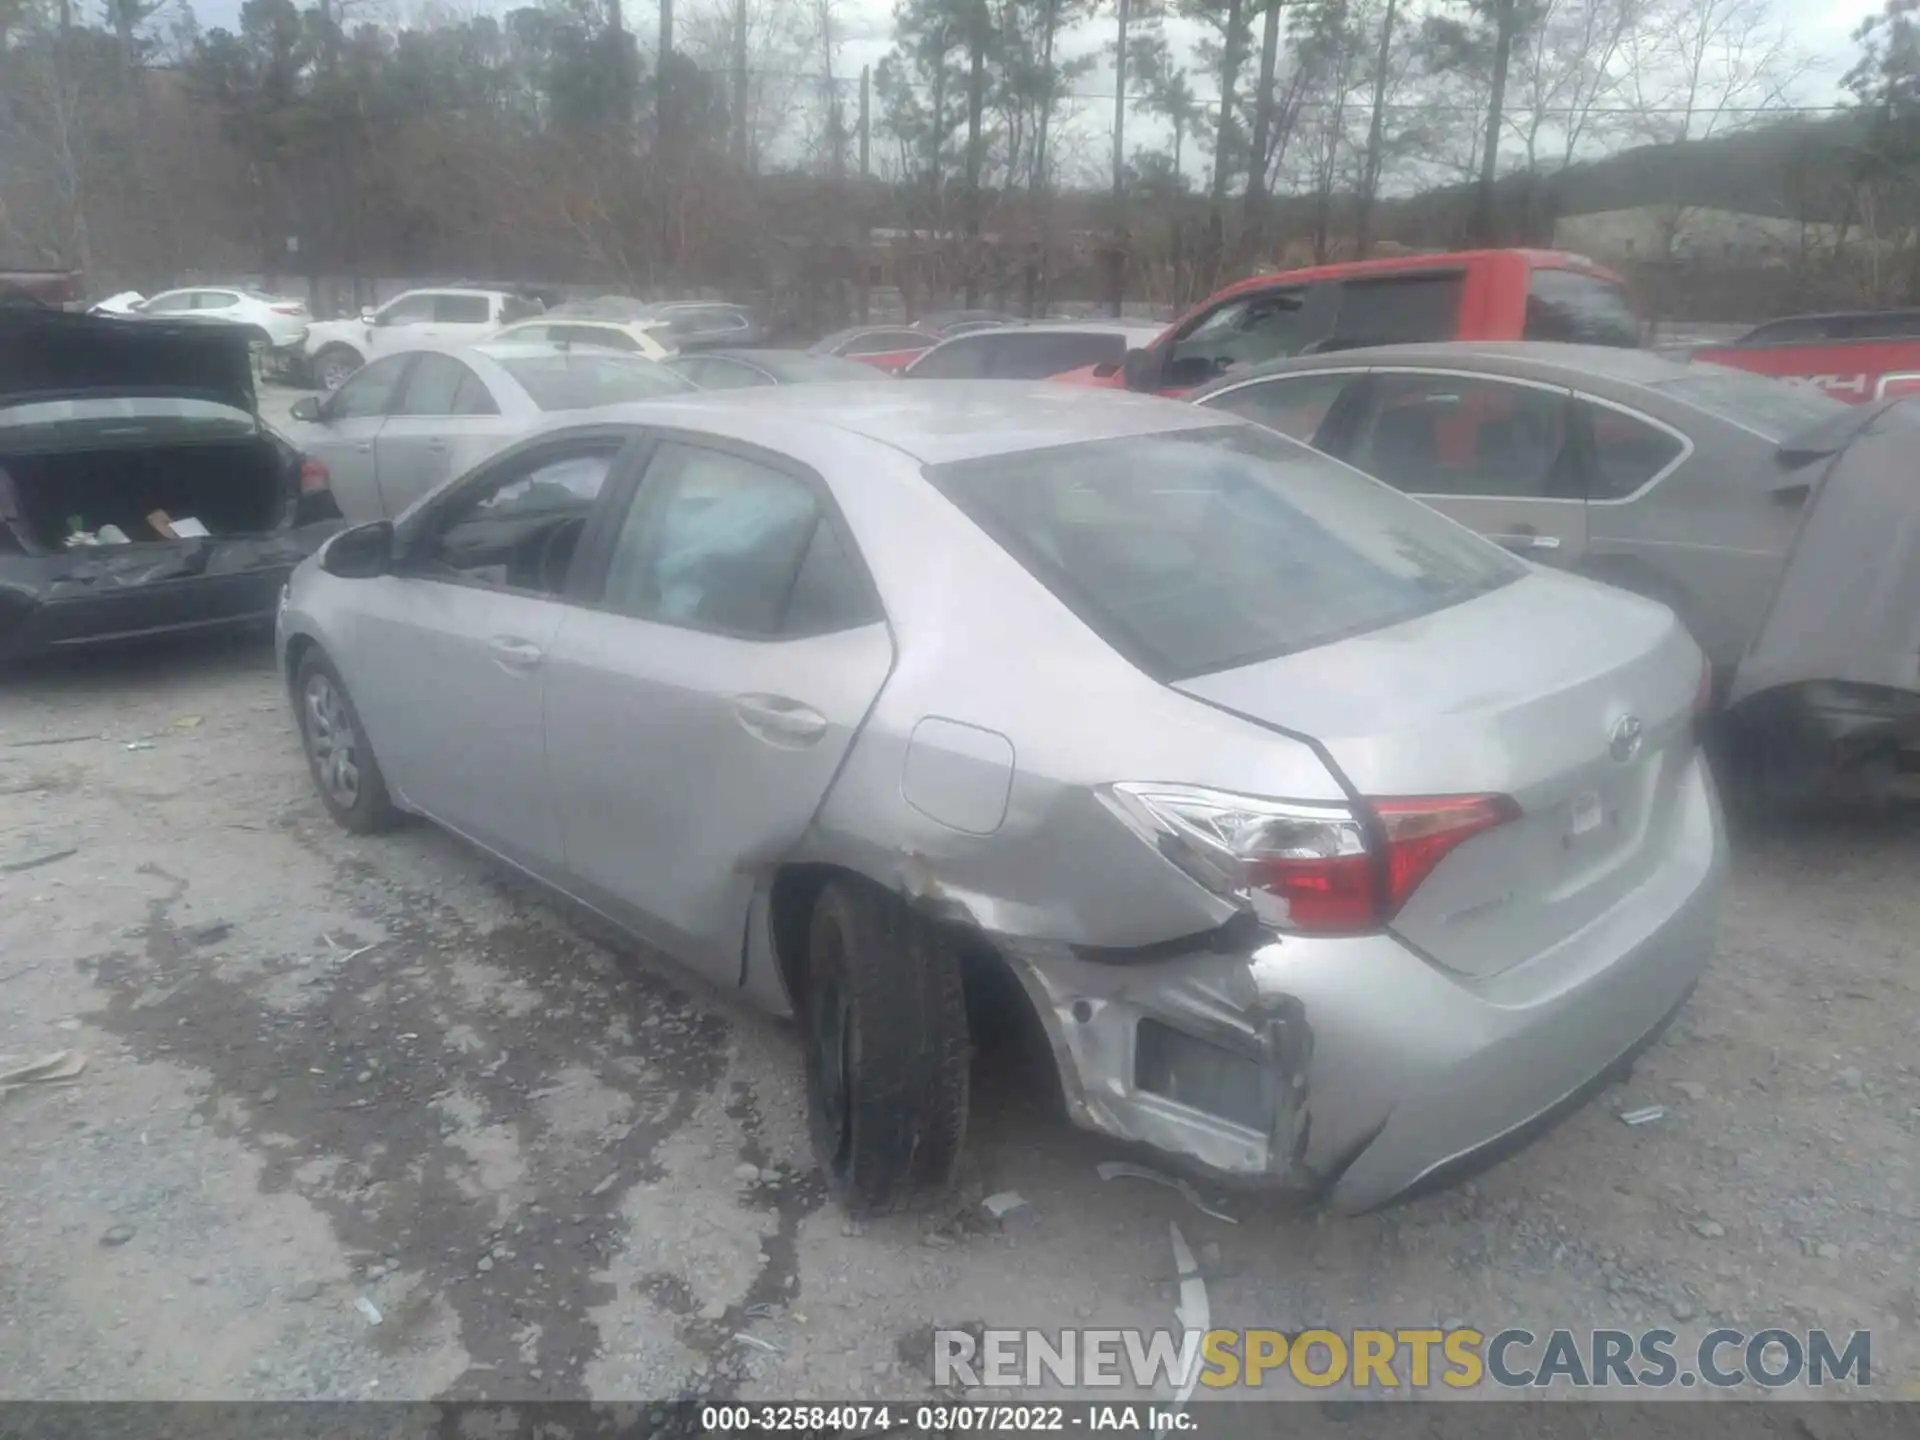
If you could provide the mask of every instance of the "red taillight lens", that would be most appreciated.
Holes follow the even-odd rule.
[[[1380,920],[1390,919],[1447,854],[1472,837],[1520,816],[1518,805],[1505,795],[1374,800],[1373,805],[1387,837],[1386,867],[1387,891]]]
[[[302,493],[312,493],[327,490],[330,485],[330,472],[325,463],[315,458],[307,457],[302,459],[299,474],[299,486]]]
[[[273,313],[290,316],[295,316],[307,313],[304,303],[294,302],[273,303],[270,307]]]
[[[1516,802],[1500,795],[1393,798],[1370,801],[1385,848],[1369,842],[1369,828],[1349,807],[1273,801],[1184,786],[1115,785],[1107,794],[1114,809],[1175,865],[1216,893],[1245,901],[1264,922],[1284,930],[1321,935],[1359,934],[1381,929],[1450,852],[1474,836],[1520,816]]]
[[[1286,858],[1250,860],[1247,864],[1248,877],[1255,886],[1285,901],[1288,927],[1307,933],[1331,934],[1358,933],[1377,928],[1380,916],[1376,897],[1375,866],[1371,854],[1360,854],[1308,859]]]

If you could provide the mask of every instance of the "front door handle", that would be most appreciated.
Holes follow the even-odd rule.
[[[488,642],[490,650],[497,661],[505,667],[520,671],[529,671],[538,667],[544,658],[544,651],[532,642],[509,636],[495,636]]]
[[[804,704],[784,697],[768,695],[745,695],[734,698],[736,714],[744,728],[761,740],[781,748],[803,748],[817,742],[827,733],[827,718]]]
[[[1530,530],[1523,530],[1518,532],[1489,534],[1487,538],[1511,550],[1558,550],[1563,542],[1558,536],[1540,534]]]
[[[372,453],[373,447],[370,441],[355,444],[354,448],[357,453],[366,454]]]

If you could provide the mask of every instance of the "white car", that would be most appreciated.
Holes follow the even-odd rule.
[[[489,337],[501,327],[540,313],[540,303],[511,292],[461,287],[408,290],[378,308],[364,311],[359,318],[316,322],[308,327],[304,350],[307,374],[320,387],[331,391],[371,359],[425,342],[444,345],[470,344]]]
[[[297,351],[305,344],[310,326],[310,315],[304,301],[233,287],[190,287],[165,291],[144,299],[132,294],[117,295],[94,308],[104,311],[156,318],[230,322],[253,332],[254,342],[271,350]]]
[[[650,329],[648,323],[578,317],[551,312],[534,319],[510,325],[491,337],[493,341],[591,347],[635,354],[657,361],[667,359],[676,352],[659,338],[665,329]]]
[[[397,516],[431,490],[536,428],[554,414],[692,393],[696,386],[670,369],[641,356],[599,349],[491,341],[470,347],[414,346],[374,360],[326,397],[305,396],[293,406],[285,437],[305,457],[304,482],[328,487],[342,515],[355,523]]]

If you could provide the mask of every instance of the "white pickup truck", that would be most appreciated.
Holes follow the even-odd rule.
[[[483,340],[502,326],[542,312],[540,302],[509,291],[461,287],[408,290],[357,318],[310,323],[304,348],[305,369],[313,383],[330,391],[370,360],[421,340],[455,344]]]

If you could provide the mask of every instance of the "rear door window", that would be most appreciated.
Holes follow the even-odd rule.
[[[929,469],[932,482],[1109,644],[1157,679],[1174,680],[1229,669],[1416,618],[1485,592],[1527,573],[1519,562],[1433,511],[1286,438],[1247,425],[1228,424],[1006,454]]]
[[[1686,453],[1687,443],[1671,430],[1625,411],[1579,398],[1575,402],[1577,420],[1586,427],[1589,455],[1588,498],[1599,501],[1622,499],[1632,495],[1663,474]]]
[[[818,634],[862,624],[879,618],[868,589],[808,484],[790,474],[728,452],[669,441],[660,446],[616,538],[604,585],[603,604],[636,618],[757,638]]]
[[[1344,281],[1341,287],[1338,316],[1333,337],[1344,344],[1361,345],[1447,341],[1457,336],[1465,279],[1461,273],[1420,274]]]
[[[1302,442],[1312,443],[1341,394],[1363,377],[1357,372],[1292,376],[1244,384],[1199,402],[1207,407],[1223,410]]]
[[[432,318],[436,323],[486,325],[492,317],[490,297],[483,295],[443,294],[434,297]]]
[[[1642,344],[1642,328],[1625,291],[1619,284],[1595,275],[1561,269],[1534,269],[1530,275],[1524,334],[1525,339],[1636,348]]]
[[[1582,499],[1580,483],[1565,446],[1567,397],[1563,391],[1517,385],[1496,378],[1409,372],[1375,372],[1345,456],[1355,466],[1401,490],[1415,495]]]

